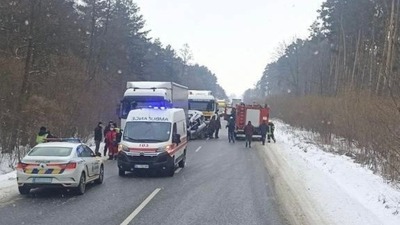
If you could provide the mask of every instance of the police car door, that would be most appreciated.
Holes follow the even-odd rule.
[[[100,166],[100,161],[96,156],[94,152],[87,146],[85,146],[85,150],[89,153],[87,154],[90,155],[90,158],[87,159],[88,165],[87,165],[90,171],[90,176],[94,176],[99,174]]]
[[[84,162],[84,167],[87,172],[87,174],[89,177],[93,176],[93,167],[92,169],[93,159],[94,157],[91,156],[91,151],[87,151],[89,150],[83,145],[79,145],[77,149],[78,153],[78,157]]]

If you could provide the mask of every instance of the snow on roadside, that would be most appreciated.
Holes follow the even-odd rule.
[[[299,194],[302,191],[323,216],[334,224],[347,225],[400,225],[400,190],[393,185],[389,184],[381,177],[372,173],[373,172],[357,164],[350,157],[324,152],[315,142],[310,141],[311,133],[293,128],[277,120],[274,120],[276,128],[275,135],[278,143],[274,144],[268,144],[265,149],[267,156],[272,153],[275,160],[286,161],[280,164],[290,168],[291,174],[296,180],[300,180],[303,184]]]
[[[0,203],[2,203],[8,201],[12,196],[16,196],[18,193],[18,189],[16,179],[16,171],[13,171],[8,173],[0,175]]]

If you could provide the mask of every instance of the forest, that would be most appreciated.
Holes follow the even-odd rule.
[[[125,89],[127,81],[171,81],[188,86],[189,89],[211,89],[218,98],[226,98],[225,92],[218,82],[216,75],[205,66],[194,64],[192,53],[188,44],[177,50],[168,45],[164,46],[160,40],[150,37],[151,28],[146,27],[145,16],[140,14],[140,7],[132,0],[81,0],[79,5],[73,0],[0,0],[0,145],[3,153],[12,153],[19,147],[34,143],[39,127],[44,126],[54,135],[61,137],[69,137],[73,136],[86,137],[91,134],[98,121],[118,120],[116,110]]]
[[[268,64],[256,86],[245,91],[244,100],[248,102],[255,101],[261,101],[270,105],[272,112],[272,116],[280,119],[294,126],[320,134],[321,144],[330,144],[335,140],[334,136],[340,138],[343,151],[339,154],[347,154],[358,162],[385,176],[389,180],[400,181],[400,42],[400,0],[325,0],[318,12],[319,16],[310,27],[309,37],[304,39],[296,38],[289,44],[282,44],[277,51],[277,58]]]

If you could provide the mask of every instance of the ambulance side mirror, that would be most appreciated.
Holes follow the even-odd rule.
[[[172,140],[172,142],[178,145],[179,145],[181,141],[180,140],[181,136],[178,134],[174,134]]]

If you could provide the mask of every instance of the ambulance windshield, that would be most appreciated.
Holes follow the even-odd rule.
[[[124,131],[123,140],[131,142],[148,142],[150,143],[165,142],[169,140],[171,135],[171,122],[152,122],[136,121],[131,122],[127,122]]]

